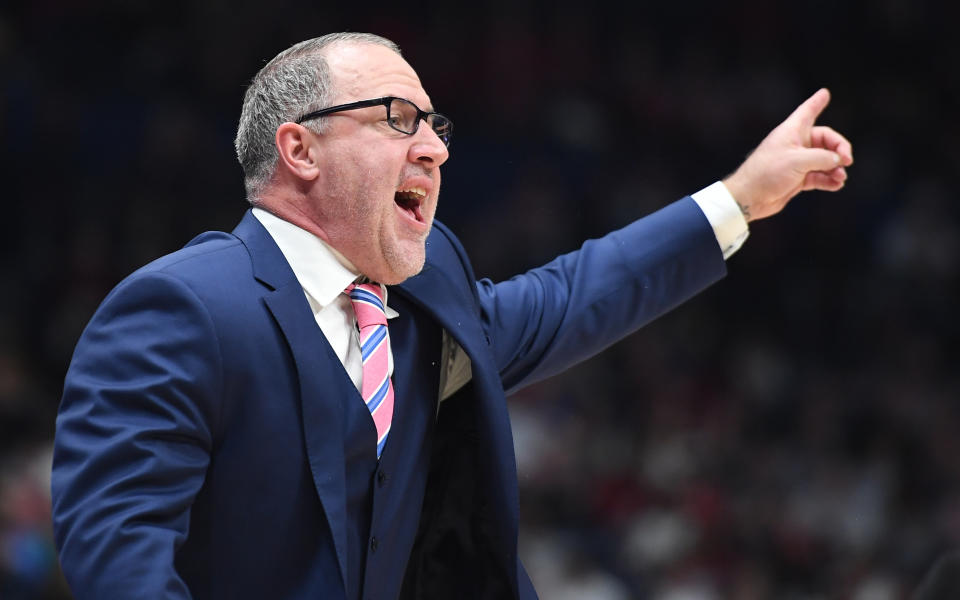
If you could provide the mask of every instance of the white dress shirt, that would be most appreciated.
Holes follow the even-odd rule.
[[[349,284],[357,281],[361,274],[345,257],[316,236],[259,208],[253,208],[253,215],[260,221],[277,244],[302,287],[317,323],[358,390],[361,386],[362,366],[358,329],[351,301],[344,291]],[[741,247],[749,233],[747,223],[738,205],[722,182],[718,181],[691,196],[710,222],[725,260]],[[445,400],[468,382],[472,376],[469,357],[445,330],[443,333],[439,398]],[[383,287],[387,319],[399,316],[396,311],[388,306],[387,289]],[[393,371],[392,348],[388,348],[390,376]]]
[[[691,196],[709,221],[722,251],[724,259],[728,259],[743,245],[749,234],[748,224],[739,206],[726,187],[720,180]]]
[[[277,244],[301,285],[318,325],[359,391],[361,386],[362,364],[356,319],[350,298],[344,292],[347,286],[357,280],[360,274],[350,261],[318,237],[260,208],[253,208],[253,214],[264,226]],[[386,306],[387,319],[397,316],[397,312]],[[393,369],[392,350],[390,348],[388,369],[391,376]],[[387,298],[384,288],[385,307]]]

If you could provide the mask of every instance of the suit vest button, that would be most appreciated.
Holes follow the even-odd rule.
[[[370,543],[370,545],[371,551],[375,553],[377,550],[379,545],[379,541],[376,537],[372,537]]]
[[[388,478],[386,473],[385,473],[382,469],[378,471],[377,476],[377,481],[379,486],[382,487],[384,486]]]

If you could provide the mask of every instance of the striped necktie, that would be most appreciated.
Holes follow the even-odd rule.
[[[365,283],[348,286],[345,291],[351,298],[359,329],[362,363],[361,395],[370,411],[377,431],[377,455],[379,459],[391,426],[394,404],[394,390],[389,374],[389,341],[382,289],[379,284]]]

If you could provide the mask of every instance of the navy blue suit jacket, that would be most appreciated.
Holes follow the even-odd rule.
[[[401,316],[391,322],[399,412],[380,463],[369,456],[373,424],[354,413],[359,396],[315,322],[302,289],[272,238],[249,212],[233,233],[208,233],[132,274],[108,295],[81,336],[68,372],[57,425],[52,483],[55,534],[64,573],[77,598],[470,598],[536,597],[517,557],[517,477],[505,397],[513,390],[556,373],[606,347],[722,277],[726,268],[713,232],[700,210],[689,197],[521,276],[499,283],[477,281],[459,241],[438,222],[428,240],[424,271],[390,290],[391,305],[402,304]],[[440,327],[448,332],[471,357],[471,383],[440,405],[437,396]]]

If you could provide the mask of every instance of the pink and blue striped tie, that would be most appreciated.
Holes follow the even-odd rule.
[[[362,363],[361,395],[370,411],[377,431],[377,454],[379,458],[390,430],[394,406],[394,391],[389,374],[389,341],[382,289],[379,284],[366,283],[348,286],[345,291],[350,296],[356,316],[359,329]]]

